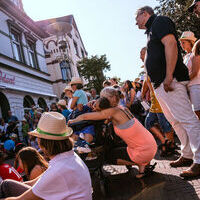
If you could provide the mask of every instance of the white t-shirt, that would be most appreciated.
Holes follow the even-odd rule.
[[[52,159],[49,163],[49,167],[43,174],[41,177],[35,184],[32,188],[33,193],[37,196],[43,199],[48,200],[92,200],[92,191],[91,180],[89,172],[87,167],[77,154],[72,150],[67,152],[59,154]]]
[[[71,97],[68,101],[67,109],[71,112],[73,111],[71,108],[72,99]]]

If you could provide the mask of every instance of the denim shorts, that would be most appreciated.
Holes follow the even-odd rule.
[[[194,111],[200,111],[200,84],[195,84],[197,85],[192,85],[188,87],[190,95],[190,98]]]
[[[85,134],[89,134],[93,136],[95,136],[95,129],[93,125],[89,125],[91,126],[84,127],[81,131],[74,132],[74,134],[79,135],[81,133]]]
[[[165,117],[163,113],[155,113],[149,112],[145,120],[145,125],[146,129],[150,130],[155,124],[157,122],[158,122],[164,134],[165,133],[170,132],[171,130],[171,126],[170,124]]]

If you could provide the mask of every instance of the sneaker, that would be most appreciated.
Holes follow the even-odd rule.
[[[87,145],[83,146],[85,147],[77,147],[76,150],[80,153],[90,153],[91,151],[90,147]]]
[[[78,148],[76,148],[79,153],[87,153],[91,152],[91,150],[89,146],[85,140],[82,140],[81,144],[78,146],[76,147]]]

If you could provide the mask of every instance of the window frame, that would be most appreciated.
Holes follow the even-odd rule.
[[[19,62],[25,63],[26,65],[26,61],[25,60],[23,47],[22,38],[23,29],[16,24],[16,23],[9,19],[8,18],[7,22],[9,30],[9,34],[10,38],[12,51],[13,55],[13,59],[14,59]],[[17,60],[16,57],[14,49],[14,45],[13,44],[17,45],[19,48],[19,52],[20,60]],[[12,35],[17,35],[17,36],[19,40],[20,41],[17,41],[13,40]]]
[[[74,39],[73,41],[75,50],[75,54],[79,57],[80,57],[79,52],[78,45],[76,41]]]
[[[72,72],[70,64],[68,61],[62,61],[59,63],[62,77],[62,80],[66,81],[66,83],[69,83],[71,80],[72,76]],[[63,70],[65,70],[65,73],[66,77],[62,76],[64,75]]]
[[[36,48],[36,44],[29,40],[27,40],[27,48],[29,60],[29,66],[31,66],[31,67],[36,69],[40,69],[38,65],[37,55]]]
[[[40,70],[37,56],[36,45],[37,39],[30,34],[31,33],[25,32],[26,43],[27,45],[27,50],[29,62],[29,66],[33,67],[32,68]],[[33,65],[31,64],[33,61]]]

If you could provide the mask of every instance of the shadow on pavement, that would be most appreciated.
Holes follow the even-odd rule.
[[[135,172],[131,173],[127,173],[115,175],[111,175],[107,177],[107,195],[103,196],[100,188],[99,181],[93,177],[93,182],[94,192],[93,199],[96,200],[191,200],[197,200],[199,199],[192,185],[186,181],[177,176],[170,175],[166,175],[159,173],[153,173],[149,176],[142,179],[136,179],[134,174]]]

